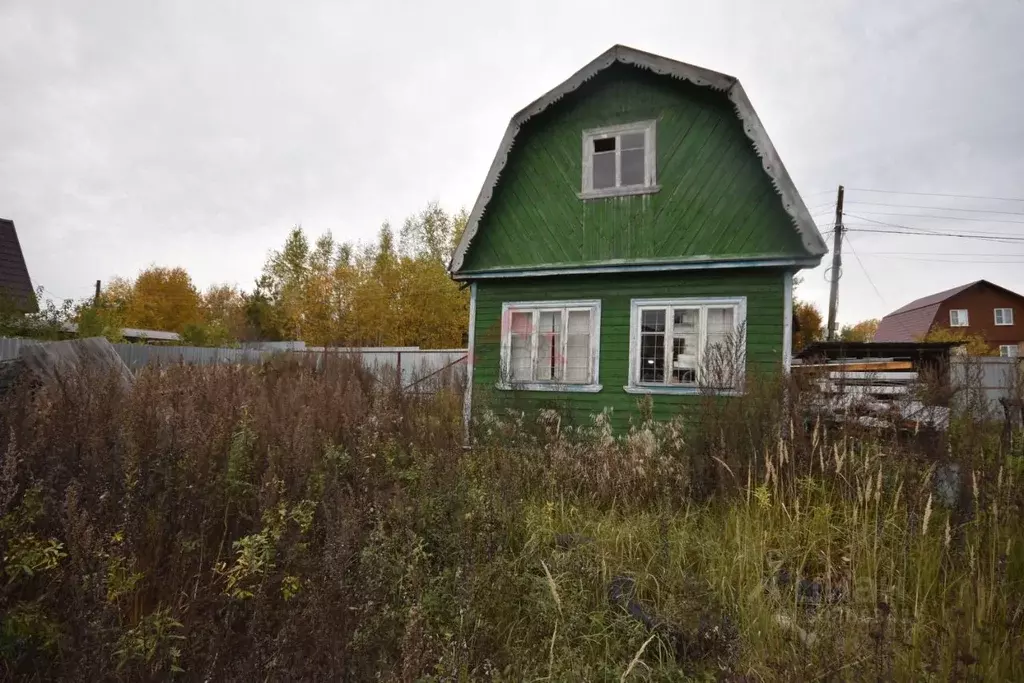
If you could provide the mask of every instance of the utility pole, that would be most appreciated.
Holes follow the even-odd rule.
[[[837,194],[834,233],[834,242],[831,275],[831,281],[826,340],[835,341],[839,281],[841,274],[842,260],[841,253],[843,226],[842,220],[843,212],[844,186],[840,185]]]
[[[95,285],[94,306],[98,307],[100,303],[101,287],[101,280],[96,280]]]

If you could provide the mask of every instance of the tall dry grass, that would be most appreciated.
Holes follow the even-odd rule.
[[[947,439],[864,431],[802,419],[800,389],[771,378],[750,381],[745,398],[722,401],[709,396],[695,412],[663,424],[639,416],[626,433],[613,433],[607,414],[576,425],[554,411],[481,413],[474,450],[461,449],[461,397],[456,389],[424,399],[381,386],[354,364],[336,361],[319,369],[285,362],[258,368],[170,367],[145,371],[129,394],[95,373],[65,378],[59,386],[8,397],[0,413],[0,540],[4,560],[0,607],[0,670],[5,678],[87,680],[679,680],[686,677],[736,680],[1018,680],[1024,677],[1024,551],[1020,549],[1021,460],[1007,451],[997,429],[957,420]]]

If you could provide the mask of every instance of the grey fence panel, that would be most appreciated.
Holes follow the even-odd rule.
[[[381,383],[392,384],[400,380],[402,387],[413,387],[425,390],[434,390],[439,386],[464,377],[468,351],[463,349],[425,350],[410,348],[398,348],[394,349],[382,348],[363,349],[335,348],[312,350],[308,347],[304,351],[295,353],[311,353],[316,355],[319,363],[324,356],[345,357],[358,357],[363,364]]]
[[[1002,418],[1004,414],[999,399],[1021,398],[1024,388],[1021,383],[1024,378],[1020,359],[999,357],[961,357],[953,357],[951,365],[951,382],[955,391],[955,405],[958,409],[972,413],[979,417]]]
[[[113,345],[118,354],[133,371],[155,364],[167,365],[180,363],[203,365],[226,364],[256,364],[275,355],[291,355],[313,359],[321,367],[324,357],[335,356],[357,357],[382,383],[393,384],[400,380],[402,386],[418,392],[433,391],[454,381],[465,381],[467,349],[422,350],[415,347],[324,348],[306,347],[302,349],[284,350],[280,348],[210,348],[117,343]],[[24,345],[40,343],[31,340],[0,338],[0,360],[16,358]]]
[[[433,352],[417,352],[408,354],[402,353],[402,368],[403,386],[420,386],[427,391],[434,384],[447,382],[456,378],[460,380],[465,380],[468,354],[466,350],[444,350]]]
[[[16,359],[19,355],[21,350],[24,346],[39,343],[32,340],[21,339],[17,338],[0,338],[0,361]]]
[[[240,349],[142,345],[130,344],[113,344],[116,350],[129,367],[136,370],[150,364],[175,364],[179,363],[203,365],[224,364],[238,364],[257,363],[271,354],[264,351]]]

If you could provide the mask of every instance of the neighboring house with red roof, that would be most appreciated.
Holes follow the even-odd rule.
[[[33,313],[38,311],[38,305],[13,221],[0,218],[0,307],[11,305],[18,311],[25,313]]]
[[[924,297],[907,304],[882,318],[874,338],[875,342],[902,342],[921,341],[930,331],[945,328],[983,337],[993,350],[1004,356],[1024,356],[1024,296],[984,280],[980,280]]]

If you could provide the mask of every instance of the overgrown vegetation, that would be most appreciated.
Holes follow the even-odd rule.
[[[148,369],[128,395],[99,376],[68,377],[57,387],[8,397],[0,412],[0,550],[4,559],[0,607],[0,677],[34,680],[690,680],[1021,680],[1024,676],[1023,462],[984,426],[957,422],[946,445],[922,447],[914,436],[859,433],[800,420],[786,406],[800,404],[794,388],[752,379],[746,398],[703,404],[697,421],[656,424],[638,418],[627,433],[613,434],[605,414],[576,425],[556,414],[482,413],[475,450],[461,449],[461,395],[455,388],[427,399],[399,395],[347,362],[335,361],[320,370],[283,362],[259,368],[182,366]]]
[[[44,300],[44,290],[40,287],[35,294],[38,309],[30,313],[25,313],[25,306],[0,293],[0,337],[22,337],[46,341],[54,341],[67,335],[64,326],[76,313],[78,309],[72,301],[66,301],[59,305],[51,300]]]

